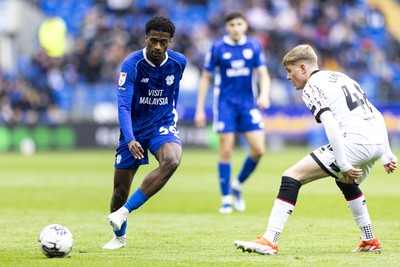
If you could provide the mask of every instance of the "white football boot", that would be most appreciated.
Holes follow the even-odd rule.
[[[257,236],[255,240],[251,241],[242,241],[238,240],[234,241],[234,245],[235,245],[237,249],[241,249],[244,253],[246,251],[250,253],[253,252],[264,255],[276,255],[278,252],[278,245],[270,242],[268,240],[261,236]]]
[[[106,244],[102,247],[102,249],[113,250],[122,248],[126,246],[126,235],[122,236],[115,236]]]
[[[233,206],[237,211],[242,212],[246,210],[246,205],[245,201],[242,196],[242,186],[237,179],[231,182],[231,190],[233,197]]]
[[[221,202],[221,206],[219,210],[219,213],[224,214],[228,214],[232,213],[231,201],[232,203],[231,196],[229,195],[225,195],[227,196],[223,196]]]
[[[114,212],[110,214],[107,218],[108,222],[109,222],[115,232],[120,230],[122,225],[126,220],[129,213],[128,209],[124,208],[126,207],[121,207],[121,208]]]

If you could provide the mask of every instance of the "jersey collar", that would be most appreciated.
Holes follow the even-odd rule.
[[[146,55],[147,48],[146,46],[143,50],[143,55],[148,64],[152,66],[152,67],[156,67],[156,65],[149,60]],[[161,66],[165,64],[167,62],[168,58],[168,52],[166,51],[165,53],[166,57],[162,63],[159,65]]]
[[[314,74],[320,71],[319,69],[315,70],[310,74],[310,77]]]
[[[247,39],[247,37],[246,36],[242,36],[242,38],[237,43],[232,40],[229,35],[225,35],[223,38],[223,41],[229,45],[233,46],[240,45],[244,45],[246,43]]]

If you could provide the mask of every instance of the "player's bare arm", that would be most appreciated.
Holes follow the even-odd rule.
[[[270,96],[269,98],[270,92],[270,86],[271,82],[269,74],[267,69],[265,66],[261,66],[257,68],[257,70],[259,78],[259,89],[260,87],[259,95],[257,99],[257,105],[258,105],[260,109],[266,109],[270,107]]]
[[[203,71],[200,80],[198,96],[197,100],[196,109],[194,120],[196,126],[200,128],[204,127],[206,124],[206,116],[204,107],[205,105],[205,100],[210,84],[211,74],[212,76],[211,72],[205,71]]]

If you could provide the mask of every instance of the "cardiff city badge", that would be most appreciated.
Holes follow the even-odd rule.
[[[166,84],[169,86],[170,86],[174,83],[174,79],[175,79],[174,75],[168,75],[165,80],[166,80]]]
[[[242,52],[243,55],[245,59],[249,60],[250,59],[253,57],[253,51],[250,49],[244,49]]]
[[[127,73],[125,72],[121,72],[119,78],[119,86],[121,86],[125,83],[127,75]]]

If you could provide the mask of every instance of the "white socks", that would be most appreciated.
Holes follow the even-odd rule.
[[[374,237],[372,230],[370,217],[367,208],[366,201],[364,195],[361,195],[361,196],[355,199],[348,201],[347,202],[348,206],[355,221],[357,225],[360,229],[361,230],[362,240],[367,241],[373,239]]]
[[[276,199],[269,218],[267,230],[263,236],[265,238],[270,242],[273,243],[277,243],[279,236],[283,229],[285,225],[295,206],[287,202],[283,201],[279,199]]]
[[[280,199],[276,199],[269,218],[268,225],[267,229],[263,236],[265,238],[272,243],[277,243],[280,233],[282,232],[285,225],[295,206],[291,204]],[[374,237],[372,230],[370,217],[368,212],[366,203],[364,195],[363,195],[353,200],[347,201],[348,206],[355,221],[357,225],[361,231],[362,240],[367,241],[373,239]]]
[[[221,203],[223,205],[231,205],[232,201],[232,199],[231,195],[224,195],[226,196],[222,196]]]

